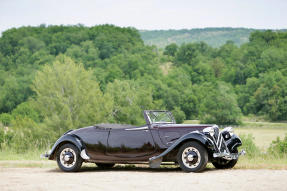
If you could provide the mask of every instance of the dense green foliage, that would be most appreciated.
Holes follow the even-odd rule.
[[[200,106],[200,114],[199,119],[200,117],[201,122],[209,124],[219,123],[220,124],[239,124],[240,122],[241,113],[240,109],[237,104],[236,97],[237,96],[233,93],[231,88],[223,82],[218,82],[214,84],[208,84],[210,83],[203,84],[203,85],[205,92],[208,92],[202,100]]]
[[[41,115],[44,117],[43,121],[49,128],[51,130],[57,134],[61,134],[70,129],[74,129],[84,125],[87,126],[91,124],[107,121],[111,108],[111,104],[109,99],[105,99],[102,92],[97,84],[91,71],[85,70],[81,64],[75,64],[72,59],[65,56],[59,56],[52,65],[45,65],[41,71],[37,72],[33,85],[33,89],[36,94],[36,98],[34,103],[39,111],[41,111]]]
[[[106,95],[112,98],[113,103],[112,114],[112,122],[120,122],[130,124],[144,124],[145,122],[142,114],[143,110],[148,110],[149,108],[153,108],[160,107],[160,105],[156,105],[153,100],[152,95],[152,89],[144,85],[141,85],[135,81],[131,80],[125,80],[123,81],[115,80],[114,83],[109,83],[106,90]]]
[[[181,122],[186,119],[199,119],[205,123],[230,124],[239,124],[241,115],[260,115],[274,121],[287,119],[287,32],[258,31],[251,34],[248,42],[239,47],[230,40],[218,48],[214,48],[203,42],[184,44],[180,46],[171,43],[162,51],[156,47],[144,45],[138,31],[132,28],[122,28],[110,25],[104,25],[92,27],[79,26],[54,26],[24,27],[5,31],[0,39],[0,123],[10,128],[0,131],[4,141],[12,139],[10,133],[14,134],[12,143],[19,150],[37,145],[40,147],[54,140],[66,130],[104,122],[125,123],[139,125],[143,123],[142,110],[147,109],[167,109],[173,111],[177,121]],[[29,142],[18,147],[16,143],[20,143],[24,136]]]

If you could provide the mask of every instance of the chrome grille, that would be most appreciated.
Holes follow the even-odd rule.
[[[213,139],[213,141],[217,150],[217,152],[221,153],[224,152],[229,152],[229,151],[226,144],[221,132],[219,132],[219,128],[217,127],[214,128],[215,132],[214,136],[212,137]]]

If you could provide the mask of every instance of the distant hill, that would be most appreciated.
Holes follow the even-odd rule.
[[[257,29],[239,28],[204,28],[202,29],[193,29],[171,30],[141,30],[140,33],[142,38],[147,45],[155,45],[162,48],[171,43],[176,43],[179,45],[183,43],[196,42],[203,41],[210,45],[214,47],[218,47],[225,43],[225,42],[230,40],[234,42],[236,45],[240,45],[244,43],[248,42],[249,37],[250,33]]]

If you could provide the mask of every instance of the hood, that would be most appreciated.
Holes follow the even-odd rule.
[[[188,133],[195,131],[202,131],[204,128],[213,126],[213,124],[159,124],[158,126],[158,130],[159,136],[161,140],[165,145],[169,146],[178,139],[182,136]]]

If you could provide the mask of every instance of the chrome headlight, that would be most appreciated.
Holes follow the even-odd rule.
[[[230,136],[233,136],[234,132],[233,128],[231,127],[227,127],[222,130],[225,131],[229,132]]]
[[[209,136],[214,136],[215,132],[213,127],[206,127],[208,128],[204,128],[203,131],[205,133],[207,133],[211,135]]]

